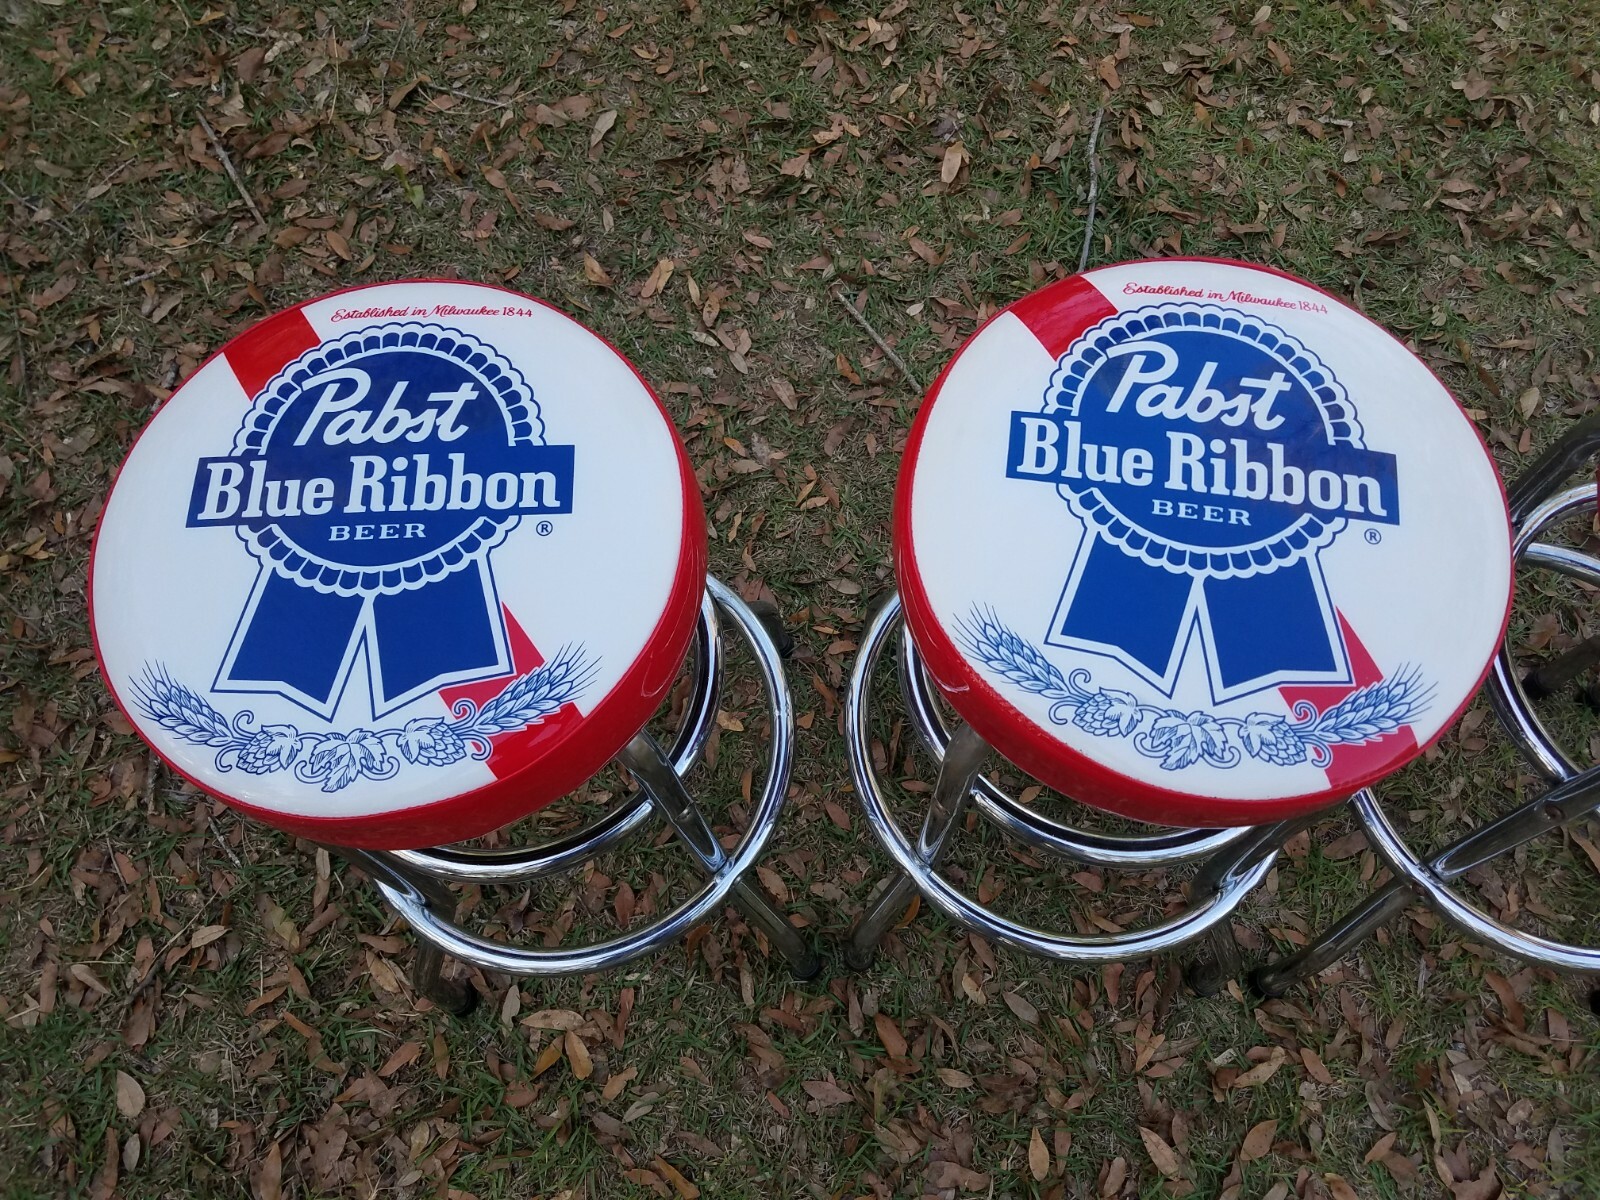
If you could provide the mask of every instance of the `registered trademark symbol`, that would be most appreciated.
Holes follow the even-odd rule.
[[[536,527],[536,532],[541,536],[547,536],[553,532],[553,527],[552,523],[547,521],[540,521]]]
[[[1375,529],[1370,528],[1365,531],[1365,540],[1370,544],[1377,544],[1382,540],[1380,532]]]

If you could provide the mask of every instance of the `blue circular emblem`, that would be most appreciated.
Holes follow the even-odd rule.
[[[245,483],[260,481],[256,516],[238,522],[237,532],[259,559],[310,587],[345,594],[373,594],[417,588],[471,564],[504,538],[530,506],[523,503],[527,458],[517,448],[543,445],[543,426],[538,406],[522,374],[498,352],[469,334],[435,325],[406,323],[370,327],[307,351],[268,383],[235,439],[234,459],[250,458]],[[533,484],[534,502],[547,480]]]
[[[1060,360],[1045,392],[1044,415],[1057,418],[1049,432],[1060,492],[1103,537],[1148,563],[1184,573],[1224,577],[1253,575],[1304,558],[1332,540],[1350,516],[1384,520],[1393,501],[1392,458],[1363,454],[1360,424],[1342,386],[1316,355],[1284,331],[1250,315],[1217,305],[1184,303],[1134,309],[1107,318],[1081,336]]]
[[[541,412],[523,375],[500,353],[471,334],[430,323],[397,322],[355,330],[305,352],[271,380],[249,409],[228,455],[197,461],[186,523],[191,527],[231,527],[263,566],[215,686],[247,691],[277,691],[322,715],[331,713],[358,650],[365,644],[376,712],[388,711],[446,684],[505,672],[511,663],[488,556],[526,514],[541,517],[572,512],[575,446],[547,444]]]
[[[1355,409],[1335,375],[1294,336],[1250,314],[1218,304],[1183,302],[1131,309],[1106,318],[1080,336],[1055,365],[1040,410],[1012,412],[1006,475],[1053,485],[1085,527],[1048,642],[1114,656],[1171,694],[1191,621],[1198,621],[1218,699],[1289,679],[1341,680],[1349,673],[1337,619],[1316,558],[1350,521],[1399,523],[1396,455],[1366,449]]]

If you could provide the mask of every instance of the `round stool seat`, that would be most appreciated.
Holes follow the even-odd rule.
[[[480,836],[577,788],[620,750],[658,708],[684,660],[705,587],[706,540],[697,484],[665,410],[628,361],[611,345],[544,303],[495,286],[421,280],[351,289],[280,312],[228,342],[174,393],[136,442],[107,500],[90,567],[91,622],[102,671],[123,713],[160,756],[199,787],[267,823],[332,844],[378,849],[414,848]]]
[[[1143,821],[1184,826],[1253,825],[1315,811],[1397,770],[1440,736],[1479,689],[1507,623],[1511,590],[1510,532],[1504,493],[1482,441],[1448,391],[1401,343],[1352,308],[1290,275],[1231,261],[1160,259],[1098,269],[1044,288],[1001,311],[965,343],[926,397],[907,444],[895,502],[895,567],[910,632],[942,695],[980,736],[1023,770],[1076,799]]]

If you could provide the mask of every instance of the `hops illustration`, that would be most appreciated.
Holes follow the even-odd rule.
[[[333,732],[323,736],[312,752],[307,762],[297,769],[297,776],[308,782],[321,782],[323,792],[337,792],[363,776],[375,780],[391,778],[398,769],[398,763],[387,753],[380,733],[358,728],[348,733]]]
[[[1172,709],[1156,718],[1148,732],[1140,737],[1136,743],[1142,754],[1162,758],[1161,766],[1168,770],[1183,769],[1202,759],[1213,766],[1230,767],[1239,760],[1239,752],[1229,744],[1224,725],[1208,713],[1197,711],[1184,714]]]
[[[1252,713],[1239,723],[1239,736],[1246,750],[1254,757],[1282,766],[1293,765],[1305,761],[1308,747],[1295,728],[1282,717],[1264,713]]]
[[[1134,732],[1142,720],[1142,706],[1136,697],[1129,693],[1114,689],[1102,689],[1078,707],[1072,722],[1090,733],[1105,736],[1127,736]]]
[[[249,737],[239,749],[236,766],[249,774],[264,774],[288,768],[298,754],[300,735],[293,726],[281,725],[267,725]]]
[[[463,740],[447,722],[440,718],[419,718],[408,721],[396,735],[396,743],[401,752],[409,762],[430,766],[442,766],[461,760],[467,753]]]
[[[1053,724],[1071,724],[1099,737],[1130,738],[1140,754],[1159,760],[1163,770],[1179,771],[1198,763],[1229,769],[1242,760],[1241,750],[1257,760],[1279,766],[1328,765],[1334,747],[1359,745],[1381,738],[1412,722],[1428,707],[1434,693],[1415,666],[1402,666],[1390,677],[1358,689],[1320,713],[1308,700],[1293,704],[1293,719],[1260,710],[1238,717],[1192,712],[1145,703],[1132,693],[1109,688],[1094,689],[1089,671],[1077,668],[1065,676],[1040,650],[1006,626],[992,609],[975,607],[958,627],[964,647],[984,666],[1021,690],[1057,701],[1048,712]]]
[[[229,717],[211,705],[199,692],[175,681],[164,665],[152,664],[134,684],[133,699],[144,714],[180,740],[214,749],[216,770],[262,775],[290,769],[301,782],[319,784],[324,792],[334,793],[362,780],[382,781],[394,777],[406,763],[424,767],[446,767],[471,755],[481,759],[490,755],[490,737],[534,726],[577,698],[594,678],[598,663],[580,646],[566,647],[537,669],[517,677],[481,707],[462,699],[453,710],[455,718],[425,717],[408,720],[403,726],[320,732],[304,731],[286,723],[256,727],[254,715],[247,710]]]

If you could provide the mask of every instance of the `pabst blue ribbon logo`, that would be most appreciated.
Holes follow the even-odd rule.
[[[227,456],[202,458],[195,469],[187,519],[189,527],[231,526],[261,567],[219,671],[212,691],[280,694],[325,719],[331,720],[364,642],[374,715],[381,716],[448,685],[509,674],[513,667],[490,567],[490,553],[525,516],[572,512],[574,446],[547,444],[540,409],[526,380],[504,356],[472,335],[438,325],[406,322],[369,327],[321,344],[282,369],[252,404]]]
[[[1121,312],[1085,332],[1062,356],[1046,388],[1042,410],[1011,413],[1007,476],[1054,485],[1086,528],[1045,643],[1113,657],[1170,697],[1196,630],[1204,652],[1213,700],[1218,703],[1285,683],[1347,683],[1352,675],[1318,556],[1352,521],[1388,525],[1400,523],[1396,457],[1365,447],[1357,411],[1330,369],[1290,334],[1245,312],[1215,304],[1171,303]]]

